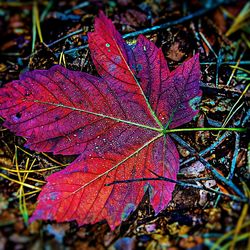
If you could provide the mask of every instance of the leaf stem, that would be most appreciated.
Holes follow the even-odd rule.
[[[229,131],[242,132],[246,132],[247,130],[247,128],[237,128],[227,127],[229,128],[213,127],[208,128],[204,127],[206,128],[187,128],[171,129],[167,129],[162,132],[165,134],[169,133],[184,132],[201,131]]]

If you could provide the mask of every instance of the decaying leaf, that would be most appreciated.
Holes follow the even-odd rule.
[[[48,70],[36,70],[22,74],[19,80],[7,84],[0,91],[0,113],[5,119],[4,125],[16,134],[27,138],[26,146],[33,150],[68,155],[80,155],[73,163],[63,170],[53,174],[47,178],[47,183],[43,188],[39,196],[37,207],[30,221],[38,219],[64,221],[76,220],[79,225],[96,222],[105,218],[113,229],[130,214],[139,203],[148,188],[150,192],[152,205],[157,213],[166,207],[171,198],[174,184],[159,180],[127,182],[106,186],[111,182],[155,177],[154,173],[175,180],[179,169],[179,155],[175,145],[168,134],[167,129],[177,127],[190,121],[198,112],[196,105],[200,98],[199,82],[200,74],[198,54],[186,61],[171,73],[161,50],[143,36],[139,36],[136,46],[132,48],[127,45],[110,20],[101,13],[95,20],[95,31],[88,34],[91,55],[99,75],[98,77],[81,72],[71,71],[60,66],[55,66]]]

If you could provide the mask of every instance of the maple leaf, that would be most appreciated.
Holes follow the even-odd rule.
[[[60,222],[74,220],[80,225],[96,222],[105,218],[113,229],[133,211],[141,200],[145,192],[149,187],[151,203],[157,213],[166,207],[172,196],[175,184],[159,180],[142,181],[123,183],[107,186],[106,184],[116,181],[155,177],[154,173],[175,180],[179,169],[179,155],[175,145],[167,133],[167,129],[174,128],[190,121],[198,112],[194,106],[201,95],[199,87],[200,72],[198,54],[192,57],[170,73],[163,52],[143,36],[139,36],[136,46],[132,48],[126,44],[111,22],[102,12],[95,20],[95,31],[88,34],[91,55],[99,75],[98,77],[81,72],[71,71],[60,66],[55,66],[48,70],[36,70],[22,74],[19,80],[6,84],[0,91],[0,113],[5,119],[4,125],[16,134],[27,138],[26,146],[33,150],[66,155],[79,155],[77,159],[66,168],[49,176],[38,198],[38,204],[30,221],[38,219],[48,219]]]

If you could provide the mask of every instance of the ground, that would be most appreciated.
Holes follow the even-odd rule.
[[[93,225],[78,226],[76,222],[58,223],[47,221],[36,221],[30,224],[27,222],[35,208],[38,193],[51,173],[63,168],[75,158],[35,152],[24,148],[25,138],[18,137],[2,126],[0,132],[0,249],[148,249],[250,249],[249,219],[248,208],[250,194],[249,187],[250,172],[247,159],[248,149],[247,134],[240,132],[196,131],[178,134],[188,145],[178,142],[178,147],[181,157],[181,168],[172,201],[162,213],[155,215],[146,195],[137,209],[115,230],[111,231],[106,221],[102,221]],[[99,10],[103,10],[130,44],[134,44],[139,33],[143,33],[159,47],[161,47],[171,70],[175,68],[187,58],[198,52],[200,53],[202,79],[201,84],[203,95],[199,115],[184,127],[247,127],[250,115],[248,93],[250,74],[249,68],[250,60],[249,54],[250,48],[249,34],[250,4],[246,1],[132,1],[128,0],[110,1],[47,1],[35,2],[13,1],[0,1],[0,86],[18,78],[20,73],[34,69],[47,69],[56,64],[60,64],[69,69],[78,70],[96,74],[87,44],[87,32],[93,30],[93,21]],[[215,177],[215,172],[229,179],[229,184]],[[235,187],[239,189],[243,196],[237,194]],[[189,183],[197,185],[192,187]]]

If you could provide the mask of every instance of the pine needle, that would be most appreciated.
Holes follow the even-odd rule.
[[[244,220],[245,220],[248,214],[249,204],[247,203],[245,204],[244,205],[241,214],[238,221],[234,232],[234,236],[232,241],[231,243],[230,250],[234,250],[235,248],[236,243],[240,237],[240,235],[239,234],[242,228]],[[245,191],[245,195],[249,198],[250,198],[250,193],[248,188],[247,186],[243,181],[243,186]]]
[[[245,4],[245,5],[236,18],[235,18],[233,23],[229,30],[226,32],[226,36],[229,36],[234,33],[240,29],[241,29],[249,25],[248,20],[248,19],[250,16],[250,2],[249,2]]]

